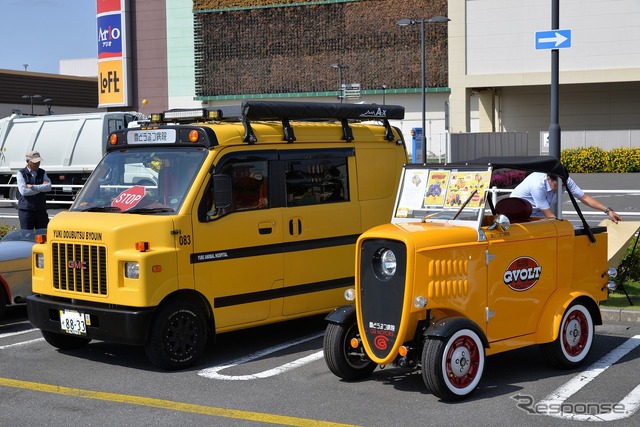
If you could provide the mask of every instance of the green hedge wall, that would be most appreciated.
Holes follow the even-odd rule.
[[[586,148],[575,148],[562,150],[561,155],[561,162],[566,166],[570,173],[625,173],[640,172],[640,148],[620,148],[608,151],[595,146]]]

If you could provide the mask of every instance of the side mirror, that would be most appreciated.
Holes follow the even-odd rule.
[[[510,221],[506,215],[500,214],[495,216],[494,222],[490,229],[499,229],[503,231],[507,231],[509,229],[510,225]]]
[[[232,204],[232,187],[231,178],[229,175],[221,174],[219,175],[213,175],[213,187],[214,189],[213,194],[215,207],[218,209],[222,209],[229,208]]]

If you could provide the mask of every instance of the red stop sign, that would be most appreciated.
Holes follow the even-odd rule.
[[[121,211],[125,211],[130,209],[136,206],[145,195],[145,188],[142,186],[134,186],[122,192],[112,201],[111,206],[114,207],[120,208]]]

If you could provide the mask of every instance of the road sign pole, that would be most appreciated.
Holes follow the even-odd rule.
[[[561,150],[561,130],[559,122],[559,49],[552,49],[551,54],[551,117],[549,129],[549,154],[559,159]],[[559,0],[552,0],[552,30],[559,30]]]

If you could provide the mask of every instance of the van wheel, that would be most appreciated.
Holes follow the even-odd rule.
[[[436,396],[447,401],[453,401],[463,399],[474,391],[482,377],[485,361],[484,347],[480,338],[473,330],[460,327],[453,335],[446,339],[436,338],[427,338],[422,355],[422,374],[423,380],[428,389]]]
[[[358,328],[356,322],[346,325],[329,323],[325,332],[323,345],[325,361],[331,372],[340,378],[351,381],[363,379],[371,374],[377,366],[365,353],[361,342],[355,350],[350,343],[354,337],[360,341]]]
[[[52,346],[62,350],[72,350],[82,348],[90,343],[91,339],[78,336],[56,333],[48,331],[42,330],[41,332],[46,342]]]
[[[207,336],[207,330],[205,321],[206,317],[203,310],[199,304],[193,302],[185,301],[185,302],[167,304],[157,312],[152,323],[148,342],[145,347],[146,354],[151,363],[160,368],[168,370],[184,369],[194,364],[203,354],[206,348]]]
[[[593,321],[591,314],[585,306],[579,303],[573,303],[566,311],[561,322],[558,336],[555,341],[540,346],[544,356],[551,364],[557,367],[568,369],[578,366],[584,361],[590,351],[595,333]]]

